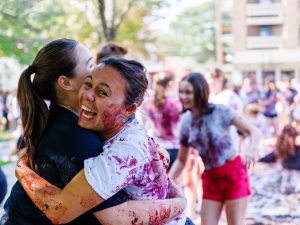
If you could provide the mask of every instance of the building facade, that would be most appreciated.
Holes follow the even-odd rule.
[[[262,84],[266,78],[272,78],[276,81],[286,78],[300,80],[300,60],[299,21],[299,0],[216,0],[217,40],[217,59],[218,65],[222,67],[231,64],[234,71],[242,77],[249,77],[256,80],[258,83]],[[232,7],[225,7],[225,2]]]

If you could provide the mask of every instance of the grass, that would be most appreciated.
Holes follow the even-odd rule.
[[[0,160],[0,167],[9,163],[11,162],[7,162]]]
[[[0,134],[0,142],[6,141],[10,140],[14,138],[13,135],[12,135],[8,132],[4,132]]]

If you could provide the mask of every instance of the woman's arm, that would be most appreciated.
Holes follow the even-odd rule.
[[[257,155],[257,150],[259,147],[261,140],[261,136],[262,136],[260,132],[256,127],[252,125],[239,115],[233,118],[232,124],[238,128],[239,129],[243,131],[246,135],[250,137],[250,144],[247,150],[243,156],[244,163],[247,167],[248,168],[255,163],[255,162]]]
[[[66,223],[74,219],[90,209],[104,201],[92,188],[86,180],[83,170],[81,170],[63,190],[51,184],[37,174],[27,166],[26,157],[18,162],[16,169],[16,176],[22,185],[27,194],[38,208],[55,224],[61,224]]]
[[[182,171],[186,163],[188,157],[189,151],[189,149],[190,148],[181,146],[178,153],[177,158],[170,169],[169,174],[170,179],[176,180],[176,178],[178,178]]]
[[[149,225],[154,224],[164,224],[169,222],[179,215],[183,212],[186,206],[186,200],[182,192],[173,181],[171,195],[174,198],[163,200],[145,200],[129,201],[120,205],[100,211],[94,214],[101,223],[104,224],[117,225],[122,224],[126,225],[137,224]]]
[[[86,180],[83,171],[79,172],[66,187],[62,190],[51,184],[38,175],[27,166],[26,159],[25,157],[18,162],[16,169],[16,175],[26,192],[38,208],[55,224],[61,224],[69,222],[88,210],[101,203],[103,200],[100,196],[95,193]],[[154,200],[130,201],[114,207],[95,213],[95,216],[104,224],[142,224],[153,224],[153,221],[167,222],[183,212],[186,205],[186,201],[181,191],[173,183],[171,190],[171,195],[172,199],[164,200]]]

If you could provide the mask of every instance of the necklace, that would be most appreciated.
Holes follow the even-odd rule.
[[[73,108],[70,106],[62,104],[59,104],[60,106],[70,111],[76,115],[79,116],[79,115],[78,111]]]

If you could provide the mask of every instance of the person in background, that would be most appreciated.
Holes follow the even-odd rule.
[[[96,56],[96,63],[98,64],[102,60],[109,57],[114,56],[122,57],[126,55],[128,51],[124,47],[111,43],[102,47],[99,51]]]
[[[267,119],[261,111],[261,107],[257,103],[253,103],[251,104],[247,104],[245,107],[244,111],[245,119],[250,123],[256,127],[257,127],[262,136],[262,140],[261,145],[257,145],[258,151],[258,161],[267,163],[270,162],[275,162],[276,158],[274,146],[274,139],[270,131],[269,125],[267,121]],[[250,139],[246,138],[245,139],[241,141],[241,151],[245,150],[249,144]],[[242,135],[241,138],[243,139]]]
[[[278,101],[278,90],[275,83],[274,79],[271,77],[267,77],[265,80],[265,89],[262,94],[262,97],[259,102],[260,106],[263,107],[263,112],[264,114],[267,118],[269,125],[271,128],[272,135],[275,137],[277,136],[278,128],[278,114],[276,109],[276,105]]]
[[[239,93],[243,101],[244,105],[258,103],[261,97],[261,93],[259,89],[255,80],[250,78],[245,78],[243,82],[243,85],[241,90]]]
[[[222,70],[218,68],[214,68],[205,73],[205,77],[209,85],[210,92],[209,101],[210,102],[214,104],[222,104],[228,107],[236,112],[237,114],[242,115],[243,111],[244,105],[241,99],[235,92],[228,88],[228,80],[226,79]],[[230,128],[230,132],[235,148],[240,150],[240,140],[239,133],[241,133],[235,126],[231,126]]]
[[[180,102],[177,100],[169,96],[166,96],[166,92],[168,89],[168,87],[174,78],[172,75],[169,75],[157,80],[155,87],[155,92],[154,96],[143,103],[142,106],[141,113],[144,124],[145,123],[150,134],[155,137],[158,142],[160,146],[166,149],[170,155],[170,168],[175,160],[178,152],[178,126],[180,110]]]
[[[279,135],[276,142],[276,145],[275,145],[278,158],[282,164],[283,168],[294,170],[300,170],[300,128],[299,130],[300,124],[300,107],[298,107],[293,111],[292,116],[292,122],[284,127],[282,131]]]
[[[256,132],[256,128],[250,124],[233,110],[227,106],[209,103],[209,86],[203,75],[199,73],[191,73],[181,81],[179,85],[179,97],[186,111],[182,116],[180,123],[180,149],[176,160],[170,170],[169,175],[171,179],[176,179],[180,174],[185,165],[191,148],[195,148],[201,157],[205,167],[202,177],[203,197],[201,212],[201,225],[217,225],[223,208],[225,207],[228,225],[239,225],[244,224],[245,214],[249,197],[251,193],[249,179],[246,168],[253,164],[256,158],[256,147],[259,143],[260,137]],[[239,155],[229,131],[231,125],[235,126],[250,136],[250,144],[247,151],[242,155],[243,160]]]

